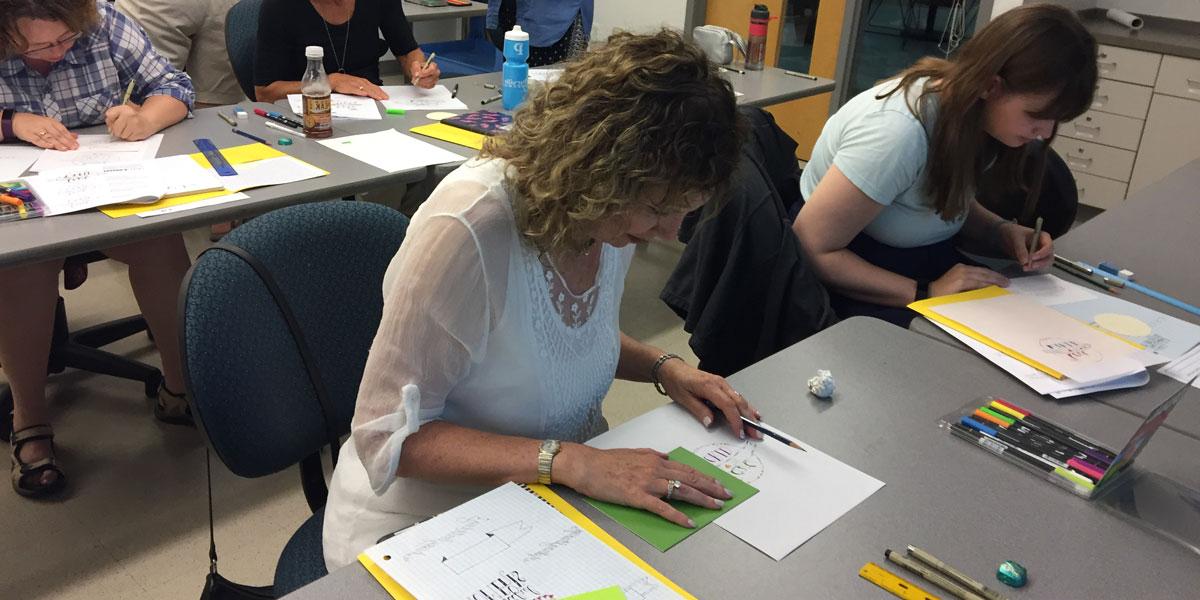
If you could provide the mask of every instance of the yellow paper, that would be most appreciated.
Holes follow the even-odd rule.
[[[610,587],[564,598],[561,600],[628,600],[619,585]]]
[[[120,218],[133,216],[139,213],[186,204],[218,196],[234,193],[228,190],[213,191],[165,198],[151,204],[119,204],[100,207],[101,212],[112,218]],[[283,152],[258,142],[244,145],[221,149],[220,152],[231,165],[243,164],[269,158],[284,156]],[[204,168],[212,168],[209,162],[202,153],[198,152],[188,155]]]
[[[478,150],[482,149],[486,136],[481,134],[442,123],[435,123],[411,128],[411,132],[471,148]]]
[[[935,312],[931,308],[941,305],[996,297],[1011,294],[998,286],[990,286],[981,289],[945,296],[931,298],[908,304],[909,308],[930,319],[957,331],[1006,355],[1060,380],[1064,378],[1064,374],[1006,346],[1002,345],[974,330],[958,322],[945,317]]]

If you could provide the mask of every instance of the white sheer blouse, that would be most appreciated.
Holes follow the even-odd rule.
[[[330,487],[323,532],[325,559],[330,570],[355,561],[357,554],[386,534],[453,507],[485,490],[479,488],[430,483],[396,476],[404,440],[424,423],[439,420],[491,432],[535,438],[584,441],[607,429],[600,405],[614,378],[619,354],[618,308],[634,246],[621,249],[603,245],[594,287],[572,292],[554,268],[518,235],[504,178],[504,161],[472,159],[445,178],[413,217],[406,239],[384,275],[384,314],[369,354],[348,441],[343,445]]]

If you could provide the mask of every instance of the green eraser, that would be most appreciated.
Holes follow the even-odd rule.
[[[290,139],[292,138],[285,137],[280,137],[277,142],[277,144],[282,146],[290,145],[294,142]]]
[[[403,109],[394,108],[390,108],[386,110],[387,114],[398,115],[403,115],[407,112]]]

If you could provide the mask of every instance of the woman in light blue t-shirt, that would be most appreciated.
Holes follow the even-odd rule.
[[[1002,219],[975,200],[975,184],[985,167],[1008,175],[1015,185],[1024,185],[1019,173],[1043,171],[1047,149],[1060,123],[1077,117],[1089,108],[1097,77],[1095,41],[1071,11],[1055,5],[1031,5],[1010,10],[989,23],[949,61],[926,57],[893,79],[855,97],[827,121],[800,183],[806,201],[792,227],[830,293],[838,316],[871,315],[906,326],[915,314],[904,307],[915,300],[1008,283],[1006,278],[965,258],[956,247],[961,244],[977,252],[1013,258],[1028,271],[1046,268],[1054,258],[1051,236],[1042,232],[1031,255],[1028,249],[1035,233],[1029,228]],[[1036,184],[1026,191],[1036,195]]]

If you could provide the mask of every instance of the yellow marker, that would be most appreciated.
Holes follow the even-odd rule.
[[[874,562],[868,562],[861,569],[859,573],[861,577],[900,598],[908,600],[941,600],[936,596],[932,595],[911,583],[882,568]]]
[[[988,407],[995,411],[1009,416],[1018,421],[1023,419],[1023,415],[993,400]]]
[[[122,104],[128,104],[130,100],[136,83],[136,79],[132,79],[129,83],[123,97]]]

